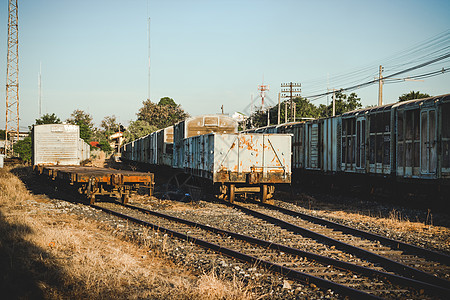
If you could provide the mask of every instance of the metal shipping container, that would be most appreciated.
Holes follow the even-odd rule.
[[[80,139],[79,132],[79,126],[75,125],[59,124],[46,124],[42,125],[35,125],[33,128],[32,138],[33,144],[33,165],[79,165],[83,158],[88,157],[88,153],[82,153],[83,145],[84,141]]]
[[[217,182],[255,183],[290,183],[291,173],[291,143],[292,135],[288,134],[258,134],[254,133],[238,134],[223,134],[213,133],[209,134],[193,137],[184,140],[185,157],[183,167],[192,174]]]
[[[236,120],[226,115],[199,115],[201,116],[191,117],[174,125],[173,136],[173,145],[174,149],[173,162],[173,167],[178,168],[182,168],[184,159],[183,155],[185,151],[183,142],[185,138],[206,134],[214,132],[221,133],[236,133],[238,129],[238,124]]]

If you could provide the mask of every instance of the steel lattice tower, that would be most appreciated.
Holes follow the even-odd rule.
[[[8,33],[7,58],[6,100],[6,124],[5,129],[6,133],[5,138],[6,142],[5,149],[6,154],[10,156],[12,153],[12,145],[15,139],[17,142],[19,138],[19,87],[18,74],[19,70],[18,65],[18,7],[17,0],[9,0]]]

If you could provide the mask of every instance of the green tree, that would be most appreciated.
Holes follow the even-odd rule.
[[[20,159],[21,157],[22,161],[27,162],[31,161],[32,151],[32,141],[30,136],[28,136],[21,140],[17,141],[13,146],[13,149],[14,153],[18,154],[18,155]]]
[[[166,105],[174,107],[177,107],[177,105],[173,99],[168,97],[164,97],[162,98],[161,98],[158,104],[158,105],[162,106]]]
[[[155,125],[150,125],[147,121],[141,120],[137,120],[135,121],[131,121],[130,124],[124,133],[125,144],[131,141],[132,141],[149,134],[159,129]]]
[[[51,114],[48,113],[46,114],[37,119],[35,119],[35,123],[34,125],[53,124],[60,124],[62,123],[60,119],[53,113]],[[30,131],[31,131],[33,126],[28,126],[29,130]]]
[[[108,154],[112,152],[113,150],[109,143],[106,139],[104,139],[99,142],[99,148],[103,151]]]
[[[176,123],[185,119],[189,116],[181,107],[180,105],[175,103],[172,98],[165,97],[160,100],[160,104],[155,104],[149,100],[143,101],[143,107],[140,108],[137,114],[138,120],[142,121],[146,121],[148,124],[160,129],[173,125]]]
[[[356,93],[352,93],[348,96],[341,91],[337,91],[335,94],[335,114],[338,115],[342,114],[346,112],[354,110],[362,107],[361,100]],[[327,106],[323,105],[319,106],[319,117],[327,117],[332,116],[332,109],[333,105],[332,103]]]
[[[60,119],[54,113],[50,114],[48,113],[46,114],[45,114],[41,117],[35,120],[35,125],[50,124],[60,124],[62,123]]]
[[[66,122],[70,124],[77,125],[80,127],[80,136],[85,142],[89,143],[94,130],[94,125],[92,116],[88,113],[85,112],[81,110],[76,109],[66,121]]]
[[[429,94],[425,93],[420,93],[419,91],[415,92],[414,91],[410,91],[409,93],[404,94],[400,96],[398,101],[400,102],[405,101],[416,99],[419,99],[431,97]]]
[[[5,139],[6,131],[1,129],[0,130],[0,139],[3,140]]]

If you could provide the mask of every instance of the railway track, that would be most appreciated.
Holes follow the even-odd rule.
[[[445,287],[430,283],[397,275],[392,272],[388,272],[376,263],[359,259],[353,254],[349,254],[328,245],[320,243],[310,238],[306,238],[257,217],[247,215],[222,205],[223,210],[235,215],[231,219],[226,217],[222,218],[205,218],[201,214],[184,212],[184,218],[178,217],[139,207],[109,203],[101,203],[93,207],[128,220],[188,241],[203,247],[270,270],[279,273],[288,278],[302,282],[315,285],[326,290],[330,289],[342,295],[361,298],[431,298],[435,296],[446,298],[450,295],[450,291]],[[264,232],[271,231],[272,236],[277,236],[280,242],[264,238]],[[248,224],[253,226],[244,226],[247,230],[226,230],[227,227],[237,228],[241,224]],[[202,218],[208,225],[195,222],[195,218]],[[315,248],[316,251],[307,251],[307,248]],[[316,252],[322,252],[327,254],[323,255]]]
[[[268,204],[253,202],[254,203],[231,204],[231,206],[241,210],[247,214],[257,217],[297,233],[329,244],[344,251],[353,253],[360,258],[379,264],[385,268],[409,277],[443,287],[450,287],[450,256],[439,253],[367,232],[299,212]]]

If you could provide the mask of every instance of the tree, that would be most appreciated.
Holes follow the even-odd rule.
[[[148,124],[149,123],[143,120],[138,120],[134,121],[131,121],[130,124],[124,133],[125,144],[132,141],[149,134],[152,132],[156,131],[158,129],[156,126]]]
[[[88,143],[90,141],[92,134],[94,130],[94,125],[92,116],[88,113],[85,112],[81,110],[76,109],[66,121],[66,122],[70,124],[77,125],[80,127],[80,136],[84,141]]]
[[[5,139],[6,131],[1,129],[0,130],[0,140],[4,140]]]
[[[28,136],[21,140],[17,141],[13,146],[13,149],[14,153],[18,154],[22,161],[27,162],[31,161],[32,151],[32,141],[30,136]]]
[[[34,125],[53,124],[60,124],[62,123],[60,119],[53,113],[51,115],[49,113],[45,114],[36,120],[35,118],[35,123]],[[32,130],[32,126],[28,126],[30,132]]]
[[[119,125],[117,122],[116,116],[114,115],[110,116],[106,116],[102,121],[101,120],[100,127],[104,129],[105,132],[115,132],[119,131]]]
[[[162,106],[167,105],[174,107],[178,106],[177,105],[173,99],[168,97],[164,97],[162,98],[161,98],[158,104],[158,105]]]
[[[112,152],[113,150],[110,145],[108,141],[105,139],[104,139],[99,142],[99,148],[103,151],[108,154]]]
[[[321,104],[317,107],[306,98],[298,97],[292,99],[296,106],[296,111],[295,113],[297,122],[303,118],[317,118],[328,117],[332,115],[332,102],[329,106]],[[344,113],[362,107],[360,100],[356,93],[352,93],[348,96],[340,92],[335,92],[335,103],[336,115]],[[251,118],[248,118],[246,122],[246,128],[250,128],[252,123],[254,127],[261,127],[267,125],[267,110],[263,111],[259,110],[252,114]],[[278,106],[274,106],[270,108],[270,124],[276,124],[278,117]],[[280,114],[281,122],[284,122],[285,118],[285,103],[288,102],[288,114],[290,118],[290,111],[289,104],[290,100],[285,100],[281,105],[281,110]]]
[[[352,93],[348,96],[340,91],[336,91],[335,94],[335,114],[338,115],[342,114],[346,112],[354,110],[362,107],[361,100],[356,93]],[[319,106],[319,113],[320,117],[325,117],[332,116],[332,108],[333,104],[332,103],[327,106],[323,105]]]
[[[417,92],[411,91],[411,92],[404,94],[400,96],[398,101],[400,102],[405,101],[416,99],[419,99],[431,97],[431,96],[425,93],[423,94],[418,91]]]
[[[158,104],[153,103],[148,99],[145,101],[143,101],[143,107],[140,108],[137,114],[138,120],[145,121],[149,124],[159,129],[165,128],[185,119],[189,116],[181,107],[180,105],[175,103],[171,98],[165,97],[160,100]]]
[[[35,120],[35,125],[50,124],[60,124],[62,123],[60,119],[53,113],[51,115],[48,113],[46,114],[45,114],[41,117]]]

